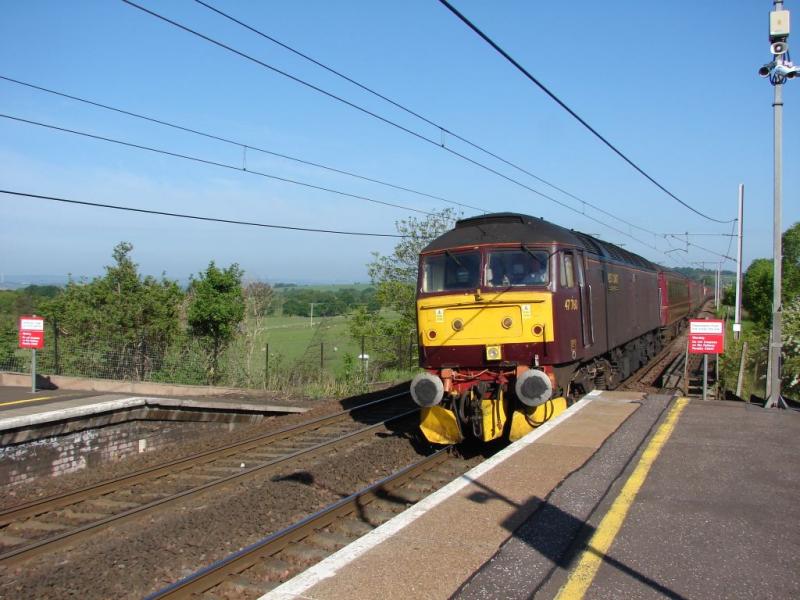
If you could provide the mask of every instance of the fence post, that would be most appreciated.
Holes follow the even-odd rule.
[[[740,399],[742,395],[743,380],[744,372],[746,361],[746,357],[748,349],[748,342],[744,341],[742,348],[742,352],[737,380],[736,395]],[[749,395],[745,402],[750,403]]]
[[[322,378],[322,373],[324,369],[324,342],[320,342],[320,375]]]
[[[410,369],[414,367],[414,332],[413,330],[409,332],[409,362],[408,367]]]
[[[269,388],[269,343],[268,341],[264,350],[264,388],[265,390]]]
[[[363,334],[361,337],[361,360],[363,368],[363,375],[365,385],[367,382],[367,361],[365,358],[365,337]]]
[[[54,330],[54,375],[60,375],[59,345],[59,332],[58,323],[56,319],[53,320]]]

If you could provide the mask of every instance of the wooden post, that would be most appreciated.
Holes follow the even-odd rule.
[[[744,373],[748,348],[748,343],[745,341],[743,344],[739,370],[737,379],[736,396],[741,398],[742,392]],[[749,404],[749,396],[746,400]]]

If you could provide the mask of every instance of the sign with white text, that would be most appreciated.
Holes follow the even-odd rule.
[[[723,320],[713,319],[699,320],[701,319],[691,319],[690,323],[688,339],[689,354],[720,354],[724,353],[724,340],[725,326]]]
[[[33,315],[24,315],[19,318],[18,338],[19,348],[36,349],[42,349],[44,346],[44,318]]]

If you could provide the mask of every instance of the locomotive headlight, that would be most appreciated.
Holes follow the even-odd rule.
[[[537,324],[533,326],[531,331],[533,335],[538,337],[542,335],[544,331],[544,327],[540,324]]]
[[[513,319],[510,317],[505,317],[501,322],[502,327],[506,329],[510,329],[512,327],[513,323]]]
[[[413,399],[420,407],[431,407],[440,403],[443,397],[444,389],[442,380],[438,377],[426,372],[422,372],[415,376],[411,382],[410,391]]]
[[[552,395],[553,389],[553,385],[547,374],[540,370],[536,369],[529,369],[518,376],[515,385],[515,391],[517,396],[524,405],[531,407],[539,406],[549,400]]]
[[[434,340],[437,336],[437,332],[434,330],[429,330],[427,334],[428,338],[432,340]]]
[[[464,323],[462,319],[457,318],[452,321],[451,325],[454,331],[457,331],[455,332],[461,331],[464,327]]]
[[[500,360],[502,357],[501,347],[498,345],[486,345],[486,356],[487,360],[493,361]]]

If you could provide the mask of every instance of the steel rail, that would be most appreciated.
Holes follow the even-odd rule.
[[[237,452],[250,450],[263,444],[290,438],[294,435],[315,429],[328,424],[333,423],[358,410],[370,407],[400,397],[408,395],[407,391],[371,401],[356,407],[321,417],[299,424],[198,453],[153,467],[149,467],[135,472],[72,491],[35,500],[0,511],[0,527],[18,520],[81,502],[96,496],[101,496],[114,491],[122,485],[129,485],[153,479],[221,458]]]
[[[381,492],[393,490],[440,465],[451,457],[448,446],[353,494],[292,525],[265,538],[178,581],[173,584],[146,597],[145,600],[195,598],[222,583],[230,576],[234,576],[255,565],[263,559],[274,555],[293,543],[302,540],[313,533],[362,508],[380,496]]]
[[[70,530],[10,550],[0,555],[0,565],[12,565],[42,553],[59,548],[91,535],[97,530],[112,524],[116,525],[142,515],[164,507],[164,505],[202,493],[212,488],[256,475],[261,471],[269,469],[300,457],[311,456],[323,450],[350,440],[366,436],[390,422],[419,412],[419,407],[392,416],[379,422],[324,442],[307,447],[233,474],[124,511]],[[362,405],[352,410],[367,406]],[[343,414],[350,414],[347,410]],[[314,421],[318,422],[327,418]],[[282,439],[288,439],[285,435]]]

